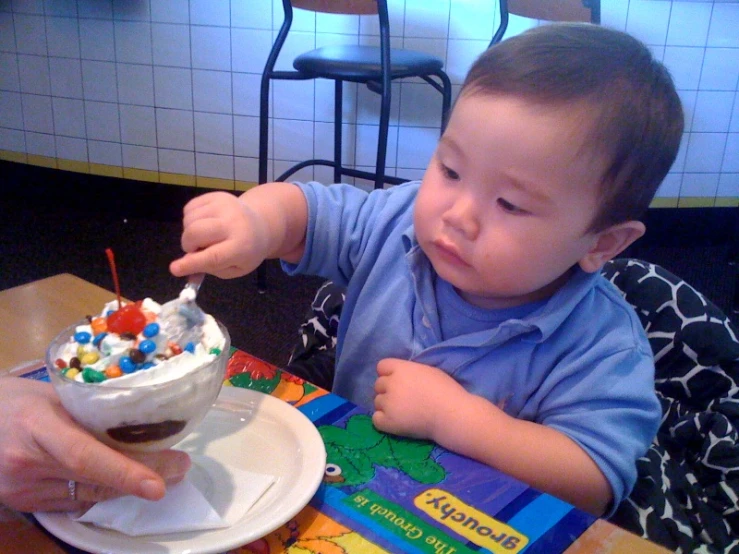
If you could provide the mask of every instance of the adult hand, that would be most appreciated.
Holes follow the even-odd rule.
[[[414,362],[398,359],[388,358],[380,361],[377,366],[378,379],[375,384],[375,411],[372,417],[374,425],[382,431],[408,437],[435,440],[438,432],[447,420],[446,414],[462,401],[469,393],[450,376],[437,368]]]
[[[16,377],[1,377],[0,382],[0,494],[0,502],[20,511],[65,511],[83,509],[98,501],[129,494],[156,501],[164,496],[167,484],[182,481],[190,466],[189,456],[185,453],[171,450],[157,453],[137,454],[135,460],[102,444],[76,424],[64,409],[50,384]],[[76,500],[71,498],[68,486],[70,480],[76,481]]]
[[[263,219],[238,197],[226,192],[215,192],[202,195],[188,202],[184,210],[181,244],[186,255],[170,264],[170,271],[176,276],[183,276],[195,273],[207,273],[223,278],[232,278],[244,275],[254,270],[264,260],[268,253],[268,230]]]

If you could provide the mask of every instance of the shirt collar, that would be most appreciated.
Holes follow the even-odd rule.
[[[600,272],[589,273],[576,266],[567,282],[538,309],[519,319],[510,320],[502,324],[499,329],[505,334],[510,336],[523,333],[534,332],[532,339],[536,342],[542,342],[547,339],[555,332],[583,298],[593,287]],[[404,250],[412,274],[418,275],[418,272],[433,271],[432,266],[418,244],[415,234],[413,223],[402,233]]]

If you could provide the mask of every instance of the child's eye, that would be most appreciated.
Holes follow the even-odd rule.
[[[441,170],[444,176],[448,179],[454,180],[458,180],[459,179],[459,175],[457,172],[443,164],[439,164],[441,165]]]
[[[514,214],[523,214],[527,213],[526,211],[513,204],[502,198],[498,198],[497,201],[498,205],[505,211]]]

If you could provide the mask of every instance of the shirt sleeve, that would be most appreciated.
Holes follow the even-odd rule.
[[[555,372],[565,376],[553,384],[545,382],[543,387],[552,386],[551,392],[541,406],[539,422],[562,432],[575,441],[591,456],[612,486],[613,502],[607,515],[610,516],[631,491],[637,479],[636,461],[647,451],[657,432],[661,418],[661,408],[654,389],[654,364],[651,350],[645,351],[644,345],[621,349],[609,349],[607,336],[570,357],[563,358]],[[569,371],[570,364],[581,369]]]
[[[389,236],[406,224],[417,189],[417,183],[409,183],[386,189],[375,190],[369,193],[352,185],[340,184],[327,186],[316,182],[294,183],[300,187],[306,198],[308,209],[308,220],[304,255],[297,264],[282,263],[283,269],[289,274],[304,274],[319,275],[345,286],[362,263],[371,264]]]

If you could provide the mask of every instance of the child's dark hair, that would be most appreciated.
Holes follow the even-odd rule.
[[[671,77],[663,64],[654,59],[647,47],[628,34],[592,24],[554,23],[540,26],[503,41],[484,52],[473,65],[463,85],[461,94],[493,94],[511,95],[542,105],[580,104],[587,106],[593,118],[582,123],[589,130],[587,147],[604,156],[609,162],[602,177],[600,209],[591,223],[590,231],[598,232],[614,224],[642,217],[660,184],[675,160],[683,131],[683,111]]]

